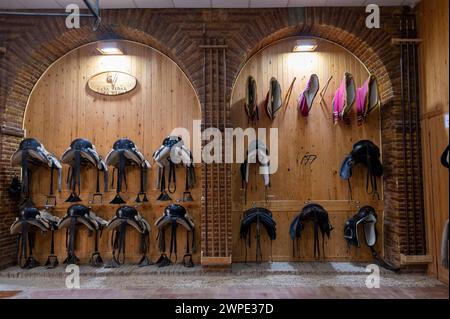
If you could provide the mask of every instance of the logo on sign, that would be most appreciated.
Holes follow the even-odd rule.
[[[137,81],[135,77],[127,73],[118,71],[109,71],[97,74],[91,77],[88,81],[88,87],[93,91],[100,94],[107,95],[119,95],[124,94],[133,90],[137,86]]]

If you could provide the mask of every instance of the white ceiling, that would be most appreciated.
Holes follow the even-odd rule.
[[[100,8],[104,9],[115,8],[257,8],[280,7],[296,7],[319,6],[364,6],[368,4],[378,4],[382,6],[395,6],[406,5],[413,6],[420,0],[100,0]],[[81,8],[86,8],[82,0],[0,0],[0,9],[61,9],[71,3],[79,4]]]

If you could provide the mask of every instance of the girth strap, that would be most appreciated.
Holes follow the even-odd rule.
[[[126,161],[126,160],[125,156],[122,151],[119,155],[119,162],[117,182],[117,193],[119,193],[121,192],[122,184],[122,180],[124,180],[126,184],[126,181],[125,171]]]
[[[29,174],[30,174],[28,166],[28,150],[24,150],[22,154],[22,181],[23,185],[22,189],[22,193],[26,199],[29,195]]]
[[[395,272],[398,272],[400,269],[390,265],[380,257],[373,246],[369,246],[371,250],[372,255],[377,262],[382,267]]]
[[[113,257],[118,263],[119,264],[123,264],[125,260],[125,250],[126,228],[127,224],[125,221],[120,224],[119,229],[120,230],[115,230],[113,234],[114,239],[113,242]],[[116,249],[117,251],[117,257],[116,254]]]
[[[67,259],[67,263],[71,263],[75,258],[75,250],[76,230],[77,218],[75,217],[71,217],[70,225],[66,231],[66,245],[68,254]]]
[[[176,236],[177,228],[178,224],[177,223],[176,218],[172,218],[171,223],[171,234],[170,249],[170,253],[169,258],[171,258],[173,252],[175,255],[175,260],[177,260],[177,243]]]
[[[21,268],[25,268],[26,267],[27,253],[28,233],[29,229],[29,224],[25,222],[23,223],[22,224],[22,231],[20,235],[19,236],[19,240],[21,249],[19,254],[18,257],[18,263]]]
[[[53,188],[54,180],[54,176],[53,176],[54,171],[54,167],[52,164],[51,168],[50,177],[50,183],[49,196],[53,196],[54,194]]]
[[[176,192],[176,181],[175,164],[171,161],[169,161],[169,167],[168,186],[168,192],[172,194]],[[171,189],[171,186],[173,182],[173,189]]]

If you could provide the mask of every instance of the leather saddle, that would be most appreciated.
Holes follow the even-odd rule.
[[[105,161],[107,165],[110,165],[117,169],[117,182],[116,195],[110,203],[113,204],[124,204],[125,200],[119,195],[122,190],[122,183],[124,182],[127,187],[126,178],[126,166],[138,166],[140,169],[140,190],[136,198],[135,202],[139,203],[142,202],[148,202],[146,193],[147,179],[147,172],[150,167],[150,164],[144,156],[131,140],[124,138],[115,141],[112,149],[106,157]],[[112,184],[114,184],[114,171],[113,176]]]
[[[98,266],[102,264],[103,262],[98,249],[98,233],[101,235],[103,229],[107,223],[106,221],[95,214],[89,207],[79,204],[72,204],[67,210],[65,215],[58,224],[58,229],[66,228],[66,238],[67,256],[63,263],[70,264],[77,264],[79,260],[75,253],[76,245],[76,241],[77,225],[83,225],[88,229],[90,237],[94,233],[95,241],[95,248],[90,260],[91,265]]]
[[[44,233],[50,231],[52,232],[51,252],[45,265],[49,268],[57,267],[58,261],[54,253],[54,240],[53,231],[57,229],[57,223],[59,222],[59,218],[45,211],[41,211],[33,206],[22,206],[20,209],[20,213],[13,223],[10,228],[10,233],[14,235],[18,234],[18,263],[20,267],[30,269],[39,266],[40,264],[33,255],[33,251],[35,244],[35,231],[39,230]],[[28,251],[27,248],[27,243],[28,245]]]
[[[301,94],[298,99],[298,109],[302,116],[307,117],[309,114],[313,105],[314,100],[319,90],[319,79],[317,75],[312,73],[305,89]]]
[[[158,167],[157,188],[161,190],[161,193],[157,199],[159,201],[167,201],[172,200],[167,191],[173,195],[176,191],[176,165],[182,165],[185,169],[185,190],[183,196],[183,201],[193,201],[190,191],[194,186],[196,182],[195,170],[192,152],[185,146],[181,137],[177,136],[168,136],[163,141],[162,145],[153,153],[153,158]],[[166,187],[166,170],[168,170],[168,176],[167,189]]]
[[[265,198],[267,201],[267,188],[270,187],[269,161],[269,152],[266,146],[259,140],[253,140],[249,145],[244,163],[240,164],[240,169],[242,184],[243,189],[244,187],[244,201],[246,204],[247,198],[247,187],[249,180],[250,164],[255,163],[258,161],[260,165],[259,172],[263,177],[265,189]]]
[[[71,143],[69,148],[66,149],[61,158],[62,162],[70,166],[69,173],[67,177],[67,182],[68,186],[71,190],[71,193],[65,202],[78,202],[82,201],[79,195],[81,191],[81,167],[93,166],[97,168],[97,193],[100,193],[99,178],[99,172],[104,171],[104,191],[108,191],[108,171],[107,166],[100,155],[98,154],[94,145],[89,140],[81,138],[77,138]]]
[[[356,98],[356,88],[353,76],[350,73],[346,72],[342,81],[334,96],[332,101],[333,117],[333,121],[336,125],[341,119],[346,119],[351,110]]]
[[[175,256],[175,261],[177,258],[177,231],[179,225],[186,230],[186,249],[185,254],[183,257],[183,265],[187,267],[193,267],[192,254],[190,250],[194,253],[196,248],[195,243],[195,225],[191,217],[183,206],[176,204],[171,204],[164,209],[164,213],[155,223],[155,225],[158,229],[158,239],[161,255],[157,262],[159,267],[163,267],[172,263],[171,258],[173,252]],[[169,258],[166,254],[165,233],[169,226],[171,231],[170,241]],[[191,248],[189,242],[189,233],[191,233]]]
[[[251,76],[250,75],[247,79],[246,83],[245,94],[245,100],[244,107],[249,120],[249,122],[255,123],[258,119],[259,121],[259,112],[257,100],[257,87],[255,79]]]
[[[240,238],[246,241],[248,240],[248,247],[251,248],[251,227],[254,223],[256,226],[256,239],[257,243],[256,250],[256,262],[259,263],[262,261],[262,253],[260,240],[261,236],[261,224],[265,228],[269,238],[272,241],[276,239],[276,223],[272,216],[272,212],[265,208],[258,207],[254,207],[244,212],[243,217],[241,221],[240,228]],[[246,247],[245,260],[247,260],[247,244]]]
[[[21,189],[23,198],[26,200],[30,199],[30,194],[31,176],[32,168],[43,166],[48,166],[51,170],[50,188],[47,201],[51,198],[55,201],[56,199],[53,192],[53,173],[56,168],[58,175],[58,191],[61,191],[62,170],[62,166],[56,156],[48,152],[42,144],[36,138],[26,138],[21,141],[18,149],[14,153],[11,158],[12,165],[20,165],[22,169],[22,182]],[[55,202],[52,206],[56,205]]]
[[[364,82],[363,86],[357,89],[356,97],[356,101],[357,119],[358,125],[362,124],[370,113],[381,105],[381,101],[379,93],[377,80],[374,75],[370,75],[368,79]]]
[[[269,88],[269,90],[263,103],[264,103],[264,109],[265,109],[268,116],[271,120],[274,120],[278,113],[281,110],[282,104],[281,88],[280,84],[276,78],[272,77],[270,81]]]
[[[114,217],[106,224],[106,229],[112,231],[112,241],[113,256],[111,262],[105,267],[112,268],[116,268],[125,262],[125,250],[126,244],[125,239],[126,237],[127,225],[131,226],[140,233],[140,251],[142,255],[141,259],[138,264],[142,266],[152,265],[147,255],[149,250],[150,238],[150,225],[139,213],[136,208],[129,206],[122,206],[117,209]]]
[[[358,226],[361,225],[363,226],[364,239],[366,244],[371,250],[372,255],[377,262],[383,267],[390,270],[397,271],[398,269],[386,263],[378,254],[375,249],[376,244],[378,235],[376,228],[377,219],[377,215],[374,208],[370,206],[365,206],[360,208],[357,213],[346,222],[344,228],[344,237],[349,247],[354,246],[360,248],[360,240],[358,234]]]
[[[322,237],[322,251],[324,256],[324,243],[325,235],[329,238],[333,228],[330,222],[329,218],[328,213],[321,205],[315,204],[309,204],[304,206],[300,214],[295,217],[290,226],[290,236],[293,241],[301,238],[302,231],[304,230],[306,222],[312,222],[314,230],[314,257],[320,257],[319,230],[320,230]],[[295,245],[293,245],[293,251],[295,257]],[[298,249],[298,243],[297,245],[297,251]]]
[[[367,170],[366,190],[368,194],[372,194],[374,196],[380,197],[378,191],[376,178],[383,176],[383,168],[380,159],[380,151],[377,145],[375,145],[371,140],[361,140],[354,144],[351,153],[344,160],[340,169],[340,177],[343,179],[348,181],[350,199],[352,199],[352,194],[350,181],[353,166],[360,164],[366,166]]]

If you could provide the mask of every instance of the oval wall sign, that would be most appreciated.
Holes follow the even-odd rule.
[[[127,73],[119,71],[108,71],[106,72],[102,72],[92,76],[88,81],[88,87],[93,91],[100,94],[113,96],[123,94],[131,91],[137,86],[137,81],[135,77]]]

